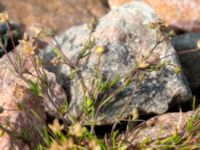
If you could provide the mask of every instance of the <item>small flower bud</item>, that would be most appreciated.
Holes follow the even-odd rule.
[[[7,12],[3,12],[1,13],[0,14],[0,23],[3,23],[9,20],[8,13]]]
[[[103,46],[97,46],[96,48],[96,52],[99,54],[103,54],[105,51],[105,47]]]

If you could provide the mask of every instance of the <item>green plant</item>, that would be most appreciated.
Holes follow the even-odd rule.
[[[105,53],[105,47],[102,45],[96,45],[95,40],[92,35],[96,28],[97,20],[93,18],[88,24],[90,32],[88,39],[83,48],[78,55],[76,61],[71,60],[68,56],[64,55],[63,51],[55,38],[49,32],[35,27],[36,35],[32,36],[25,34],[20,43],[23,49],[23,52],[19,51],[13,42],[14,52],[14,59],[11,58],[2,42],[0,46],[4,51],[15,71],[16,75],[24,81],[29,86],[29,90],[35,95],[48,99],[51,104],[55,107],[56,111],[55,119],[52,124],[48,124],[44,129],[38,129],[39,134],[43,137],[43,141],[37,146],[37,150],[43,150],[72,149],[76,150],[80,149],[105,150],[109,149],[116,150],[124,150],[132,147],[131,143],[126,142],[125,138],[120,138],[120,131],[116,129],[117,124],[122,120],[123,111],[119,113],[109,135],[105,134],[105,137],[98,137],[95,132],[96,119],[100,110],[110,103],[115,99],[116,95],[124,91],[133,81],[137,81],[139,88],[147,75],[146,72],[149,72],[162,69],[168,65],[173,66],[174,72],[178,74],[181,70],[180,67],[171,65],[169,62],[160,62],[162,58],[149,61],[149,57],[156,47],[166,39],[159,39],[155,46],[151,49],[149,54],[143,58],[138,59],[129,72],[125,76],[116,75],[112,80],[104,79],[101,68],[102,62],[102,57]],[[52,46],[52,50],[56,55],[52,62],[55,66],[59,63],[63,63],[69,66],[71,70],[71,81],[76,77],[80,80],[81,86],[84,93],[84,99],[83,110],[81,114],[78,118],[73,118],[68,111],[68,100],[66,100],[66,104],[60,108],[55,104],[53,100],[56,96],[52,90],[46,73],[40,59],[37,54],[37,48],[36,41],[38,39],[46,41]],[[180,149],[182,150],[199,148],[199,145],[193,145],[191,142],[192,137],[196,137],[200,139],[199,125],[200,125],[199,119],[200,115],[198,109],[195,115],[189,119],[185,131],[189,134],[186,138],[182,138],[178,133],[176,133],[164,139],[159,139],[155,141],[151,141],[151,137],[146,138],[139,146],[138,149],[152,150],[156,149]],[[91,90],[86,86],[84,77],[80,68],[80,63],[81,59],[89,57],[92,49],[95,49],[98,54],[98,64],[96,70],[96,79],[94,79]],[[14,130],[8,130],[0,125],[0,130],[18,138],[22,138],[29,142],[29,135],[27,130],[24,130],[23,137],[18,136]],[[129,123],[138,119],[139,115],[137,110],[133,110],[133,115],[126,120],[128,123],[126,132],[129,132]],[[0,21],[2,21],[9,27],[9,21],[6,13],[2,13],[0,16]],[[26,61],[30,61],[33,68],[32,72],[25,68]],[[83,123],[85,120],[90,123],[90,129],[86,128]],[[32,114],[39,120],[41,119],[38,114],[32,110]],[[67,113],[71,122],[66,121],[64,117]],[[117,87],[115,85],[123,79],[124,82]],[[2,106],[0,109],[0,114],[5,110]],[[19,109],[25,109],[23,105],[19,105]],[[126,110],[126,106],[130,104],[128,102],[123,109]],[[33,78],[27,78],[27,74]],[[10,35],[11,40],[13,39],[11,33]]]

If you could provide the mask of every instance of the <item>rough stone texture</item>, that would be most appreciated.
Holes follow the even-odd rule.
[[[188,137],[188,134],[186,130],[184,129],[187,127],[187,123],[189,118],[197,112],[189,111],[189,112],[183,113],[168,113],[158,116],[152,118],[139,125],[140,126],[135,129],[134,127],[134,130],[129,132],[126,138],[126,140],[135,146],[139,144],[143,141],[148,138],[151,139],[149,142],[150,143],[156,140],[167,138],[176,133],[180,134],[183,139]],[[193,140],[192,139],[189,141],[193,141],[196,145],[198,142],[200,140],[192,136]]]
[[[45,70],[46,76],[47,74],[48,82],[49,86],[52,92],[47,91],[49,92],[48,93],[51,98],[51,101],[47,95],[44,95],[43,98],[42,102],[43,102],[45,113],[52,116],[53,117],[57,117],[58,115],[58,111],[60,111],[65,105],[66,107],[67,101],[67,97],[65,92],[61,86],[61,85],[57,83],[56,79],[55,74],[49,72]],[[28,75],[24,76],[28,79],[30,79],[32,81],[36,81],[36,78],[33,78],[33,76]],[[33,68],[30,67],[29,70],[30,71],[36,76],[38,76],[37,75],[33,69]],[[53,105],[52,103],[53,101]]]
[[[153,28],[149,27],[150,24],[158,22],[159,20],[152,8],[141,2],[135,2],[125,6],[115,9],[99,20],[96,30],[92,35],[96,41],[96,45],[104,46],[106,50],[102,57],[102,62],[101,69],[105,79],[112,80],[118,75],[122,76],[128,73],[137,61],[144,56],[151,54],[148,60],[150,62],[163,57],[160,62],[161,63],[168,61],[175,66],[179,66],[179,62],[177,58],[174,54],[175,52],[169,41],[165,40],[152,51],[152,49],[156,44],[158,40],[158,37],[164,38],[165,33],[160,31],[160,28]],[[173,66],[169,65],[157,71],[150,72],[141,71],[136,76],[145,73],[145,78],[141,85],[138,87],[137,81],[133,80],[129,86],[119,95],[115,99],[114,101],[101,110],[97,119],[99,124],[114,123],[114,118],[122,112],[122,118],[127,117],[135,107],[146,113],[154,113],[159,114],[164,112],[169,108],[169,104],[185,102],[190,96],[190,91],[182,74],[175,74]],[[62,84],[65,82],[67,84],[68,90],[71,95],[71,104],[70,102],[71,113],[76,116],[81,113],[81,109],[83,106],[83,93],[80,84],[80,80],[77,79],[73,80],[69,80],[70,72],[70,68],[64,65],[53,67],[50,62],[55,55],[51,50],[51,46],[47,48],[43,54],[43,59],[48,69],[56,73],[58,81]],[[82,25],[70,29],[57,38],[58,41],[65,54],[74,61],[88,39],[89,31],[86,25]],[[81,60],[82,65],[81,66],[83,77],[88,88],[92,88],[93,82],[92,82],[96,77],[96,67],[98,63],[99,56],[95,50],[95,48],[93,48],[89,57]],[[120,86],[124,81],[120,80],[116,86],[111,91]]]
[[[0,60],[0,106],[4,111],[0,113],[0,126],[2,126],[9,130],[14,129],[15,132],[17,132],[17,137],[13,137],[11,133],[4,133],[4,135],[0,137],[0,150],[27,150],[36,149],[37,144],[41,143],[42,139],[37,129],[42,129],[45,125],[46,117],[46,113],[48,113],[55,116],[55,109],[48,100],[41,97],[37,96],[30,92],[27,88],[27,84],[20,79],[16,76],[12,66],[8,60],[7,56],[4,55]],[[52,97],[55,102],[55,104],[59,107],[63,106],[64,102],[63,100],[66,100],[66,96],[60,85],[56,82],[54,74],[46,72],[48,79],[51,84],[49,85],[53,88],[54,94],[58,95],[56,99]],[[34,73],[32,66],[28,61],[25,66],[25,67]],[[33,115],[32,111],[36,113],[40,117],[38,118]],[[22,138],[26,135],[26,131],[28,134],[28,138]],[[8,54],[13,58],[13,53]],[[26,75],[27,78],[34,79]]]
[[[186,34],[179,35],[173,38],[172,41],[173,46],[174,46],[178,53],[180,53],[179,56],[184,73],[186,76],[189,82],[190,86],[193,90],[198,90],[200,86],[200,51],[194,49],[197,49],[197,43],[199,39],[200,41],[200,34],[194,33],[184,33]]]
[[[106,13],[107,9],[104,5],[102,1],[90,0],[35,0],[1,0],[0,3],[0,10],[7,10],[12,19],[21,23],[27,28],[28,27],[36,24],[40,24],[42,26],[46,27],[50,27],[57,31],[62,31],[69,27],[73,25],[82,23],[87,21],[89,17],[95,16],[99,17]]]
[[[3,136],[0,137],[0,149],[5,150],[15,149],[18,150],[24,150],[35,149],[37,144],[41,142],[41,138],[36,128],[41,129],[45,124],[45,117],[44,106],[41,98],[37,97],[32,94],[25,88],[24,84],[21,80],[14,76],[14,73],[9,70],[10,66],[11,67],[6,57],[2,57],[0,61],[0,106],[5,109],[0,115],[0,125],[6,128],[6,129],[13,130],[17,132],[17,136],[24,137],[22,133],[28,132],[30,137],[30,141],[26,143],[22,138],[17,138],[10,134],[5,132]],[[41,120],[39,120],[32,115],[31,109],[39,115]]]
[[[183,30],[190,31],[200,32],[200,7],[199,9],[200,4],[200,0],[142,0],[147,3],[154,8],[159,17],[163,20],[165,24],[178,28]],[[109,4],[111,8],[115,8],[125,3],[130,2],[135,0],[108,0]]]

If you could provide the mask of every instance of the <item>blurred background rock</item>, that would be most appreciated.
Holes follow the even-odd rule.
[[[56,33],[59,33],[74,25],[81,24],[87,22],[87,20],[93,16],[100,17],[106,14],[111,8],[115,8],[128,2],[137,1],[135,0],[16,0],[0,0],[0,11],[7,10],[11,18],[16,21],[25,29],[33,25],[40,25],[45,27],[49,27],[56,31]],[[156,12],[161,19],[165,24],[170,26],[177,31],[186,32],[190,31],[195,32],[200,32],[200,0],[186,0],[182,1],[178,0],[139,0],[147,3],[154,8]]]
[[[93,16],[100,17],[105,14],[108,10],[108,6],[106,0],[16,0],[1,0],[0,3],[0,11],[6,10],[8,13],[11,19],[18,22],[23,28],[24,29],[26,29],[31,26],[34,25],[38,24],[45,27],[49,27],[56,31],[56,33],[60,32],[65,30],[71,26],[83,23]]]

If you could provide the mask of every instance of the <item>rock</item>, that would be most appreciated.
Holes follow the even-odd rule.
[[[42,142],[42,138],[37,130],[41,130],[45,125],[46,115],[45,117],[44,106],[42,100],[40,97],[35,96],[26,89],[22,81],[17,78],[9,69],[11,67],[5,55],[0,61],[0,100],[1,113],[0,116],[0,126],[6,128],[8,131],[3,134],[0,138],[0,149],[5,150],[15,149],[18,150],[23,150],[36,149],[36,145]],[[32,111],[33,111],[40,116],[40,120],[33,115]],[[9,131],[12,131],[11,134]]]
[[[159,17],[163,20],[165,24],[172,26],[174,28],[176,28],[187,31],[200,32],[200,10],[199,6],[200,4],[200,0],[183,0],[185,1],[175,0],[171,1],[167,0],[142,0],[147,3],[154,8]],[[130,2],[135,0],[108,0],[109,3],[111,8],[115,8],[125,3]]]
[[[177,51],[179,52],[189,50],[196,49],[197,47],[197,43],[199,39],[200,41],[200,34],[196,33],[184,33],[186,34],[181,34],[176,36],[172,38],[171,43],[172,41],[172,44]]]
[[[0,124],[5,128],[12,131],[11,133],[8,131],[3,134],[0,138],[0,149],[5,150],[16,149],[25,150],[32,149],[36,149],[36,145],[40,143],[42,143],[42,138],[38,132],[38,128],[42,133],[42,128],[45,126],[45,122],[40,122],[42,121],[40,120],[45,121],[45,117],[44,108],[40,99],[36,97],[15,82],[15,85],[11,85],[7,88],[1,91],[0,96],[1,100],[0,102],[0,106],[4,108],[5,110],[0,115]],[[31,111],[33,111],[39,115],[41,120],[35,117]],[[16,98],[16,95],[21,97],[20,99]],[[20,106],[22,107],[20,110]]]
[[[0,117],[0,130],[3,127],[8,130],[8,131],[3,134],[0,138],[0,149],[5,150],[15,149],[18,150],[27,150],[36,149],[37,145],[43,142],[43,138],[41,135],[43,128],[46,124],[46,115],[49,114],[53,116],[57,116],[56,110],[47,98],[45,99],[32,93],[28,88],[28,85],[24,81],[17,77],[14,70],[12,66],[8,60],[7,55],[4,55],[0,60],[0,110],[1,108]],[[47,77],[51,87],[56,95],[56,98],[51,95],[54,102],[57,107],[63,107],[65,103],[66,96],[60,85],[56,82],[55,75],[46,71]],[[30,72],[34,73],[32,65],[27,60],[25,67],[29,69]],[[29,74],[24,76],[34,81],[36,79],[30,78]],[[9,56],[13,59],[13,53],[9,53]],[[36,116],[33,114],[37,114]],[[17,48],[20,49],[20,47]]]
[[[44,69],[43,71],[44,71],[47,77],[49,86],[53,92],[54,93],[48,93],[54,103],[53,105],[47,97],[48,96],[43,97],[42,102],[44,106],[45,113],[50,115],[53,116],[57,116],[57,110],[55,107],[55,106],[60,109],[66,104],[67,97],[64,90],[63,89],[57,82],[56,79],[55,74],[51,73]],[[9,73],[9,77],[10,75],[13,80],[18,80],[15,82],[17,83],[22,83],[22,87],[23,85],[26,89],[27,88],[29,87],[27,83],[23,82],[22,81],[15,73],[14,69],[8,60],[7,56],[5,54],[1,60],[0,64],[2,63],[1,68],[5,70],[6,73]],[[25,67],[25,69],[32,73],[32,74],[36,76],[36,73],[31,62],[26,60]],[[30,80],[35,83],[36,82],[36,78],[31,75],[27,74],[24,75],[25,78]],[[21,46],[18,46],[17,48],[23,57],[22,61],[24,61],[25,60],[27,56],[23,53],[21,49],[22,49]],[[14,56],[13,53],[10,53],[12,59],[14,60]],[[11,79],[8,79],[8,85],[10,85],[9,82]],[[10,82],[14,82],[13,84],[15,84],[16,83],[13,81]],[[9,88],[8,86],[7,88]]]
[[[108,3],[111,9],[113,9],[118,7],[122,5],[133,1],[131,0],[108,0]]]
[[[188,121],[196,112],[194,111],[188,111],[190,112],[171,113],[167,113],[162,115],[156,116],[142,123],[137,127],[135,128],[126,135],[126,139],[131,145],[136,147],[140,144],[145,140],[149,139],[148,142],[150,144],[156,141],[164,139],[169,137],[176,133],[180,135],[182,138],[183,139],[187,138],[189,134],[186,129]],[[198,137],[195,138],[195,135],[193,135],[190,140],[191,141],[195,142],[193,143],[198,143]]]
[[[18,0],[17,2],[14,0],[1,0],[1,2],[2,8],[0,6],[0,9],[2,9],[6,10],[12,19],[21,23],[25,28],[26,29],[31,26],[34,25],[38,24],[42,26],[43,27],[49,27],[55,30],[56,31],[63,31],[67,28],[73,25],[78,24],[85,22],[90,18],[94,16],[100,17],[101,16],[107,12],[107,8],[105,7],[101,1],[91,0],[72,0],[74,1],[68,0],[63,0],[65,1],[59,0],[25,0],[27,1],[22,0]]]
[[[153,24],[157,24],[159,20],[153,9],[143,2],[133,2],[135,3],[128,4],[113,10],[99,20],[95,31],[92,35],[96,42],[96,46],[100,46],[105,48],[105,53],[101,56],[102,62],[100,69],[105,80],[111,81],[118,76],[126,76],[137,62],[145,56],[150,55],[148,61],[161,60],[157,62],[160,63],[169,62],[173,65],[168,65],[156,71],[145,71],[145,69],[138,72],[135,76],[135,80],[133,79],[130,84],[107,105],[99,111],[97,119],[97,124],[107,124],[115,122],[115,119],[122,115],[121,118],[125,118],[130,115],[133,108],[136,108],[147,114],[153,113],[158,114],[163,113],[168,110],[169,105],[185,102],[190,98],[191,93],[184,76],[180,72],[180,74],[175,73],[174,70],[179,65],[179,61],[174,54],[175,52],[169,41],[166,38],[165,33],[161,31],[159,27],[155,28],[149,27]],[[52,49],[49,45],[43,52],[42,56],[47,69],[55,73],[60,84],[65,84],[67,91],[71,97],[70,106],[72,115],[76,117],[80,115],[83,110],[84,105],[83,98],[83,94],[80,81],[76,76],[74,80],[70,80],[71,71],[69,67],[63,64],[54,67],[50,62],[55,56],[55,53],[50,49]],[[64,54],[75,61],[78,55],[84,46],[84,43],[88,41],[89,31],[86,24],[81,26],[77,26],[70,29],[57,38],[59,44],[63,50]],[[94,89],[93,84],[96,77],[99,55],[96,51],[96,47],[94,47],[88,57],[81,59],[81,66],[80,68],[87,88]],[[111,93],[125,83],[124,79],[121,79],[114,87],[109,90],[109,93]],[[144,79],[139,86],[137,80],[139,75],[144,75]],[[166,39],[157,46],[155,46],[158,41],[158,37]]]
[[[187,78],[189,82],[191,88],[195,91],[199,89],[200,85],[200,63],[199,59],[200,57],[200,52],[199,50],[195,50],[193,49],[197,49],[197,43],[199,39],[200,41],[200,34],[194,33],[184,33],[186,34],[179,35],[172,38],[172,44],[179,54],[180,52],[179,57],[181,62],[182,68],[183,66],[183,71]],[[195,51],[190,51],[190,50],[194,50]]]

